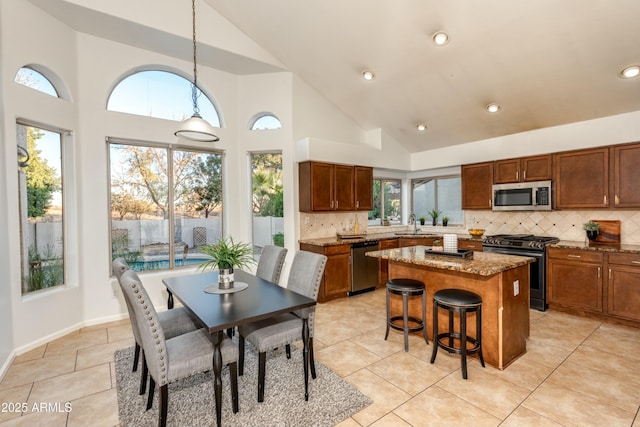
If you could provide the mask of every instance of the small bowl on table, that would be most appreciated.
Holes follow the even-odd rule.
[[[468,229],[469,234],[474,237],[481,237],[484,233],[485,230],[483,229],[471,228],[473,229]]]

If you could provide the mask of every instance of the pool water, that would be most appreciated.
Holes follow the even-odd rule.
[[[168,259],[160,259],[156,260],[152,260],[131,262],[130,267],[135,271],[142,271],[157,270],[166,269],[170,268]],[[197,265],[211,258],[187,258],[184,262],[182,258],[176,258],[174,261],[176,267],[192,265]]]

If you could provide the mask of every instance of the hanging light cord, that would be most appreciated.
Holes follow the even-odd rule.
[[[193,73],[194,77],[192,87],[192,94],[193,108],[194,114],[199,116],[198,97],[199,97],[197,83],[197,66],[196,43],[196,19],[195,4],[195,0],[192,0],[192,24],[193,32],[192,36],[193,42]]]

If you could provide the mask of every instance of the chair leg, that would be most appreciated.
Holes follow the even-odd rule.
[[[139,358],[141,349],[139,344],[137,342],[135,343],[134,356],[133,367],[132,372],[136,372],[139,362]]]
[[[389,323],[390,319],[390,297],[388,287],[386,290],[386,314],[387,320],[385,337],[385,341],[387,340],[389,333],[390,327]]]
[[[315,364],[313,346],[313,337],[309,337],[309,356],[310,364],[312,379],[316,379],[317,375],[316,374]]]
[[[438,330],[438,304],[434,299],[433,306],[433,333],[432,337],[433,343],[433,348],[430,363],[433,364],[436,358],[439,345]]]
[[[408,352],[408,330],[409,326],[408,313],[408,296],[407,292],[403,292],[402,294],[403,302],[403,320],[404,344],[405,352]]]
[[[266,352],[259,352],[259,360],[258,383],[258,402],[263,402],[264,400],[265,373],[266,363]]]
[[[461,358],[461,366],[463,379],[468,379],[467,370],[467,338],[466,333],[467,335],[466,326],[466,310],[463,309],[460,313],[460,336]]]
[[[141,374],[139,391],[139,395],[143,395],[146,391],[146,387],[148,375],[148,367],[146,363],[146,359],[144,355],[144,350],[142,350],[142,370]]]
[[[160,391],[159,414],[159,418],[158,427],[166,427],[167,423],[168,398],[168,384],[164,384],[166,385],[161,386],[159,391]]]
[[[290,359],[291,357],[291,349],[290,344],[286,344],[285,347],[286,355],[287,359]]]
[[[233,413],[237,413],[239,411],[238,388],[237,362],[229,363],[230,379],[230,385],[231,391],[232,405]]]
[[[146,410],[148,410],[152,408],[153,399],[155,390],[155,383],[154,379],[150,375],[149,382],[149,390],[148,394]]]
[[[244,337],[240,334],[238,334],[238,346],[239,358],[238,362],[239,368],[239,375],[242,376],[243,374],[244,369],[245,349],[245,341]]]

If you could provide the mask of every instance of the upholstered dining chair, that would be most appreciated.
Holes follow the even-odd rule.
[[[256,271],[256,276],[273,283],[278,284],[288,249],[272,245],[268,245],[263,247]]]
[[[165,427],[167,422],[168,398],[168,385],[173,382],[203,372],[213,371],[212,366],[215,340],[217,336],[212,335],[204,328],[196,330],[171,338],[166,338],[157,313],[146,291],[135,272],[129,270],[122,274],[120,284],[126,298],[133,309],[142,342],[143,352],[150,375],[150,384],[147,405],[147,409],[151,409],[156,382],[159,388],[159,427]],[[233,413],[238,412],[238,396],[237,373],[238,349],[230,340],[222,334],[223,340],[220,346],[222,358],[222,363],[229,366]]]
[[[195,322],[184,307],[180,307],[174,309],[165,311],[158,313],[158,318],[164,332],[166,338],[172,338],[195,330],[199,328]],[[132,306],[125,295],[125,300],[135,341],[134,358],[132,372],[137,371],[142,346],[142,342],[136,317]],[[130,270],[129,266],[123,258],[116,258],[112,263],[112,268],[117,279],[122,287],[121,279],[125,272]],[[143,365],[140,383],[139,395],[145,394],[148,374],[146,362],[143,355],[142,361]]]
[[[312,378],[316,379],[315,363],[313,354],[313,339],[315,307],[296,312],[283,314],[263,320],[243,325],[238,327],[239,335],[238,345],[239,353],[239,375],[243,374],[245,340],[249,341],[259,352],[258,379],[258,401],[263,402],[264,396],[266,361],[266,351],[282,346],[287,346],[301,339],[303,322],[302,318],[307,315],[309,328],[309,356]],[[298,251],[295,256],[290,270],[287,288],[298,293],[317,300],[319,289],[327,259],[327,256],[304,251]],[[286,357],[290,357],[289,350]]]

